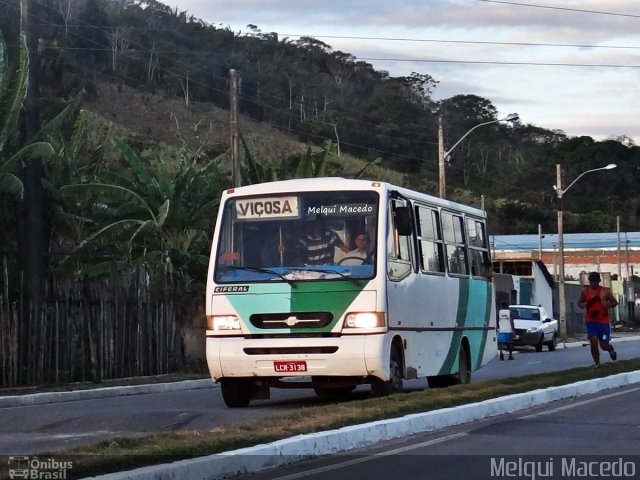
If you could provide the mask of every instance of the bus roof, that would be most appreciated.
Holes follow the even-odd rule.
[[[377,191],[382,194],[387,194],[391,191],[396,191],[404,197],[427,202],[434,205],[461,211],[482,217],[486,216],[484,211],[475,207],[455,202],[388,183],[379,181],[355,179],[349,179],[341,177],[319,177],[315,178],[294,179],[262,183],[227,189],[223,193],[223,199],[236,196],[248,196],[264,194],[283,193],[302,191],[321,191],[354,190]]]

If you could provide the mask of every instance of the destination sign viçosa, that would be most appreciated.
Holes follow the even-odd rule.
[[[270,197],[262,198],[240,199],[236,200],[236,212],[238,220],[275,219],[282,218],[295,218],[299,217],[299,213],[298,198],[294,196],[286,197]]]

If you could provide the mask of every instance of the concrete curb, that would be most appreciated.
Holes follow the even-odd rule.
[[[93,389],[58,392],[49,392],[33,394],[8,396],[0,397],[0,408],[56,403],[70,401],[105,398],[117,396],[124,396],[153,393],[179,391],[206,388],[211,388],[216,384],[210,379],[202,379],[200,380],[189,380],[178,382],[172,382],[129,386],[109,387],[105,387]]]
[[[314,456],[329,455],[374,444],[379,442],[465,423],[476,420],[513,412],[557,400],[589,394],[640,382],[640,371],[617,374],[609,377],[579,382],[572,384],[501,397],[480,402],[387,420],[346,427],[335,430],[297,436],[266,444],[203,457],[109,474],[91,478],[103,480],[170,480],[215,479],[236,475],[251,473],[284,465],[293,461]]]

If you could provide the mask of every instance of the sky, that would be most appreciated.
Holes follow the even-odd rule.
[[[501,117],[517,111],[521,122],[552,130],[561,130],[570,136],[588,135],[597,140],[627,136],[640,146],[640,2],[636,0],[536,0],[510,1],[482,0],[379,0],[326,0],[322,2],[305,0],[160,0],[165,4],[219,27],[243,34],[250,34],[249,24],[257,26],[262,33],[277,32],[279,36],[294,40],[300,36],[316,37],[337,51],[348,53],[395,77],[417,73],[429,75],[439,82],[433,92],[433,99],[438,100],[461,94],[478,95],[491,101]]]

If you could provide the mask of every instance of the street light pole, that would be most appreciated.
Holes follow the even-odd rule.
[[[576,177],[567,187],[563,189],[562,184],[562,174],[560,164],[557,164],[556,173],[557,178],[554,187],[557,194],[558,204],[557,217],[558,239],[559,257],[558,294],[560,329],[560,336],[563,343],[566,342],[567,335],[566,314],[565,285],[564,241],[563,236],[563,196],[581,177],[589,173],[602,170],[610,170],[616,168],[617,164],[612,164],[602,167],[585,171]]]
[[[452,151],[470,134],[479,127],[504,121],[511,122],[517,121],[520,116],[516,113],[512,113],[503,118],[484,122],[474,126],[463,135],[452,147],[445,151],[444,144],[444,140],[442,120],[441,114],[438,119],[438,133],[439,175],[439,198],[446,198],[445,173],[445,163]]]

